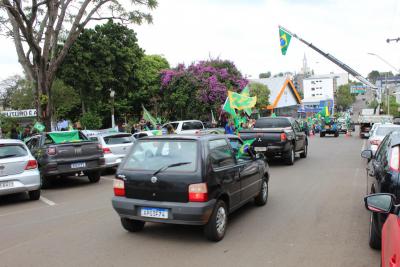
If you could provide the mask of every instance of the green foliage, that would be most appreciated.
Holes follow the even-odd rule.
[[[347,109],[353,104],[355,100],[355,96],[351,94],[350,89],[350,84],[345,84],[347,85],[342,85],[338,88],[336,97],[337,101],[336,104],[338,108],[338,110],[343,110]]]
[[[367,77],[369,81],[372,81],[370,82],[375,83],[377,78],[381,76],[380,75],[379,71],[375,70],[374,70],[370,72]]]
[[[389,101],[389,115],[392,115],[396,117],[400,116],[400,112],[399,111],[400,106],[396,101],[396,100],[395,96],[390,96]],[[385,96],[384,98],[384,102],[382,106],[382,110],[384,114],[387,114],[387,97]]]
[[[379,102],[375,99],[373,99],[369,104],[369,108],[371,108],[375,109],[379,106]]]
[[[102,119],[98,114],[91,112],[87,112],[80,118],[80,122],[83,128],[92,130],[93,129],[98,129],[101,127],[102,123]]]
[[[260,73],[259,76],[260,79],[266,78],[270,78],[271,76],[271,72],[269,71],[265,73]]]
[[[135,93],[138,89],[139,83],[136,73],[140,66],[144,53],[137,43],[136,33],[132,30],[123,25],[110,21],[105,24],[98,25],[93,29],[84,30],[72,47],[61,68],[58,75],[66,84],[72,86],[80,96],[87,111],[91,111],[100,115],[104,120],[109,114],[111,109],[110,96],[110,89],[115,90],[115,109],[116,115],[121,117],[132,111],[132,106],[137,100]]]
[[[67,118],[75,120],[79,117],[78,112],[81,100],[79,95],[72,87],[67,85],[62,81],[58,79],[53,83],[52,90],[52,99],[55,119]],[[75,111],[75,114],[72,112]]]
[[[0,123],[1,129],[3,136],[5,136],[9,137],[12,128],[16,128],[18,133],[24,129],[17,127],[18,123],[18,122],[16,118],[7,117],[3,115],[0,115]]]
[[[269,103],[269,98],[270,92],[269,88],[265,85],[260,83],[250,83],[249,86],[250,92],[250,96],[257,96],[257,102],[255,107],[259,110],[260,110],[267,107]]]
[[[10,93],[9,105],[11,109],[19,110],[22,109],[30,109],[35,107],[35,103],[34,99],[36,98],[34,95],[34,88],[32,84],[28,81],[22,78],[17,81],[17,85],[15,89],[12,91]]]

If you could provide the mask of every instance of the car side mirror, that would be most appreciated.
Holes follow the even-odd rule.
[[[373,154],[372,150],[364,150],[363,152],[362,150],[361,156],[362,158],[371,159],[373,158]]]
[[[378,193],[380,194],[373,194],[369,195],[364,198],[365,206],[367,210],[378,213],[389,213],[393,208],[395,202],[395,198],[394,195],[390,194],[382,193]]]

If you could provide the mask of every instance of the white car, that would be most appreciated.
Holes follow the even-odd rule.
[[[138,139],[149,136],[154,136],[154,132],[150,130],[148,131],[142,131],[132,134],[132,136],[136,139]]]
[[[131,134],[127,133],[106,133],[102,134],[99,134],[90,138],[92,140],[97,140],[102,147],[104,155],[105,160],[105,164],[107,168],[117,167],[122,161],[126,155],[130,148],[134,142],[135,138]]]
[[[381,125],[377,125],[373,132],[371,129],[372,135],[369,137],[368,141],[368,145],[370,150],[375,154],[380,144],[387,134],[388,134],[393,131],[400,131],[400,125],[388,124],[379,124]]]
[[[202,122],[198,120],[186,120],[184,121],[177,121],[169,122],[163,125],[162,128],[166,128],[168,124],[172,125],[176,134],[195,134],[200,132],[198,131],[202,131],[206,129],[205,128]]]
[[[30,200],[38,200],[40,197],[41,180],[37,162],[25,144],[21,140],[7,139],[0,139],[0,195],[6,195],[15,193],[28,192]]]
[[[373,135],[375,130],[376,130],[378,126],[383,125],[393,125],[393,123],[381,123],[377,122],[379,123],[374,123],[369,133],[371,137]]]

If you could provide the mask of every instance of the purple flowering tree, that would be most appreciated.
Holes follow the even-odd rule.
[[[161,87],[162,101],[160,105],[164,110],[167,117],[178,119],[187,119],[192,118],[205,119],[209,118],[210,110],[217,111],[215,116],[219,116],[220,108],[226,99],[228,90],[239,92],[249,83],[237,69],[233,62],[227,60],[213,59],[215,60],[201,61],[187,66],[180,64],[175,68],[162,71],[161,78]]]

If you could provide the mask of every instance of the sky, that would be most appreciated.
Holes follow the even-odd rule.
[[[374,53],[400,69],[400,42],[387,43],[385,39],[400,37],[400,1],[396,0],[288,0],[159,0],[159,6],[152,12],[154,23],[149,25],[133,25],[129,27],[136,31],[140,46],[149,54],[159,54],[165,56],[172,66],[182,63],[189,64],[193,62],[213,58],[227,59],[234,62],[243,75],[256,79],[259,73],[270,71],[274,74],[289,71],[295,73],[300,71],[304,55],[306,55],[309,67],[314,70],[315,74],[339,73],[344,71],[293,37],[285,57],[280,54],[278,24],[283,26],[325,52],[331,54],[365,76],[372,70],[396,72],[392,68],[375,56],[366,53]],[[0,44],[0,80],[12,75],[22,73],[12,41],[2,38]]]

